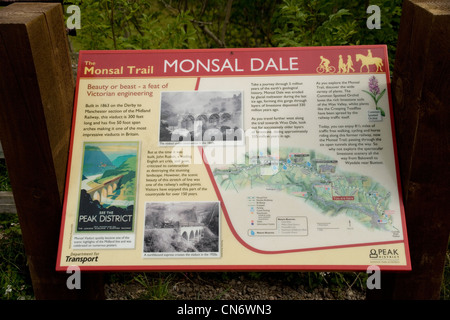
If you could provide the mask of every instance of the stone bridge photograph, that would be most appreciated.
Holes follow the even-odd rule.
[[[220,206],[219,202],[187,202],[146,202],[145,213],[144,252],[148,254],[162,252],[179,252],[177,253],[189,252],[218,253],[220,236],[219,232],[220,210]]]
[[[160,142],[179,141],[202,141],[227,140],[227,131],[232,132],[243,129],[242,103],[242,93],[239,91],[188,91],[184,92],[161,92],[160,141]],[[232,140],[236,139],[233,134]]]

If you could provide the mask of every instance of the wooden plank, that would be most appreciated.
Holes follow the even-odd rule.
[[[36,299],[49,299],[104,298],[101,275],[83,275],[83,285],[81,290],[69,290],[66,286],[67,274],[56,273],[55,268],[61,218],[73,102],[74,86],[61,4],[39,3],[14,3],[0,11],[0,102],[0,137],[8,167],[8,171],[15,200]]]
[[[449,172],[447,168],[450,155],[449,140],[449,106],[447,100],[449,86],[448,77],[450,73],[450,3],[446,1],[404,1],[393,80],[393,103],[396,126],[399,160],[412,265],[412,273],[388,275],[385,289],[377,293],[380,298],[407,299],[439,299],[446,253],[450,231],[450,220],[448,216]]]
[[[0,191],[0,213],[17,213],[13,195],[12,192],[8,191]]]
[[[8,191],[0,191],[0,204],[15,204],[12,192]]]

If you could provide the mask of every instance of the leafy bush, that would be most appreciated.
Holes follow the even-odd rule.
[[[78,35],[70,38],[76,51],[80,49],[88,50],[101,49],[177,49],[227,47],[270,47],[351,45],[366,44],[387,44],[392,69],[400,20],[402,0],[382,0],[370,1],[370,5],[376,5],[380,8],[381,22],[381,29],[369,29],[366,24],[371,14],[366,12],[369,1],[285,0],[268,1],[262,0],[215,0],[195,1],[177,0],[167,1],[145,0],[141,1],[133,0],[79,0],[73,2],[81,8],[81,29],[77,31]]]
[[[371,5],[377,5],[380,9],[381,24],[379,29],[368,29],[366,20],[372,15],[367,12],[367,1],[332,1],[316,0],[312,1],[300,0],[285,0],[279,6],[276,14],[273,18],[274,31],[273,42],[274,46],[326,46],[349,45],[378,44],[386,44],[388,47],[392,71],[401,14],[401,0],[389,1],[383,0],[370,2]]]
[[[80,7],[81,15],[81,29],[77,32],[77,36],[72,38],[75,46],[79,49],[90,50],[127,49],[180,49],[187,48],[193,45],[190,41],[194,32],[186,29],[190,18],[188,13],[182,13],[173,18],[165,12],[157,1],[117,0],[87,0],[73,2]]]
[[[33,294],[30,277],[27,264],[27,261],[22,240],[21,230],[18,221],[17,215],[7,214],[0,214],[0,296],[0,300],[7,300],[28,299],[32,298]]]

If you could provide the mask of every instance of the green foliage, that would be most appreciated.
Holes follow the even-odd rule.
[[[27,261],[22,240],[21,230],[18,221],[17,215],[7,214],[0,214],[0,300],[32,299],[33,294],[30,277],[28,269]]]
[[[6,166],[5,159],[0,159],[0,191],[11,191],[11,187],[9,177],[7,173],[7,168]]]
[[[188,11],[173,17],[160,8],[157,1],[117,0],[87,0],[74,2],[81,8],[81,29],[77,31],[77,36],[72,38],[76,48],[87,50],[130,49],[181,49],[195,46],[191,41],[193,37],[193,28],[187,28],[190,17]]]
[[[161,273],[156,276],[150,275],[146,273],[140,273],[135,276],[134,280],[144,287],[144,292],[140,299],[149,300],[159,300],[170,299],[170,294],[169,290],[172,283],[173,275],[169,274]]]
[[[332,1],[316,0],[312,1],[300,0],[285,0],[278,8],[277,14],[273,17],[274,33],[272,40],[274,45],[280,47],[291,46],[326,46],[349,45],[378,44],[384,44],[388,46],[391,69],[395,58],[395,52],[401,13],[402,0],[389,1],[385,0],[375,1],[342,1],[336,0]],[[372,15],[366,12],[368,4],[380,6],[381,29],[368,29],[366,20]]]
[[[326,46],[341,45],[384,44],[388,46],[390,62],[392,70],[400,21],[402,0],[361,0],[357,1],[339,0],[277,0],[273,1],[257,0],[210,0],[198,1],[176,0],[84,0],[78,0],[73,3],[79,5],[81,12],[81,29],[77,31],[77,37],[70,37],[75,50],[114,49],[185,49],[189,48],[244,47]],[[366,24],[368,18],[373,14],[366,12],[368,5],[377,5],[380,9],[381,29],[369,29]]]
[[[347,1],[332,1],[316,0],[312,1],[300,0],[284,0],[283,4],[279,6],[278,14],[274,17],[275,31],[275,46],[317,46],[371,44],[392,44],[396,42],[400,21],[402,0],[388,1]],[[381,29],[369,29],[366,24],[370,14],[366,12],[368,4],[380,6]]]
[[[285,0],[283,5],[280,6],[278,13],[274,18],[276,27],[274,31],[275,34],[273,38],[275,45],[283,47],[288,46],[301,46],[344,45],[351,44],[352,38],[357,32],[357,24],[352,15],[348,9],[337,9],[332,2],[328,1]]]

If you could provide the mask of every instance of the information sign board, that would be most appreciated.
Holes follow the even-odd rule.
[[[66,188],[57,265],[57,271],[75,265],[84,270],[365,270],[374,264],[382,270],[411,270],[398,169],[390,92],[389,66],[386,45],[330,47],[184,50],[107,51],[80,51],[78,74]]]

